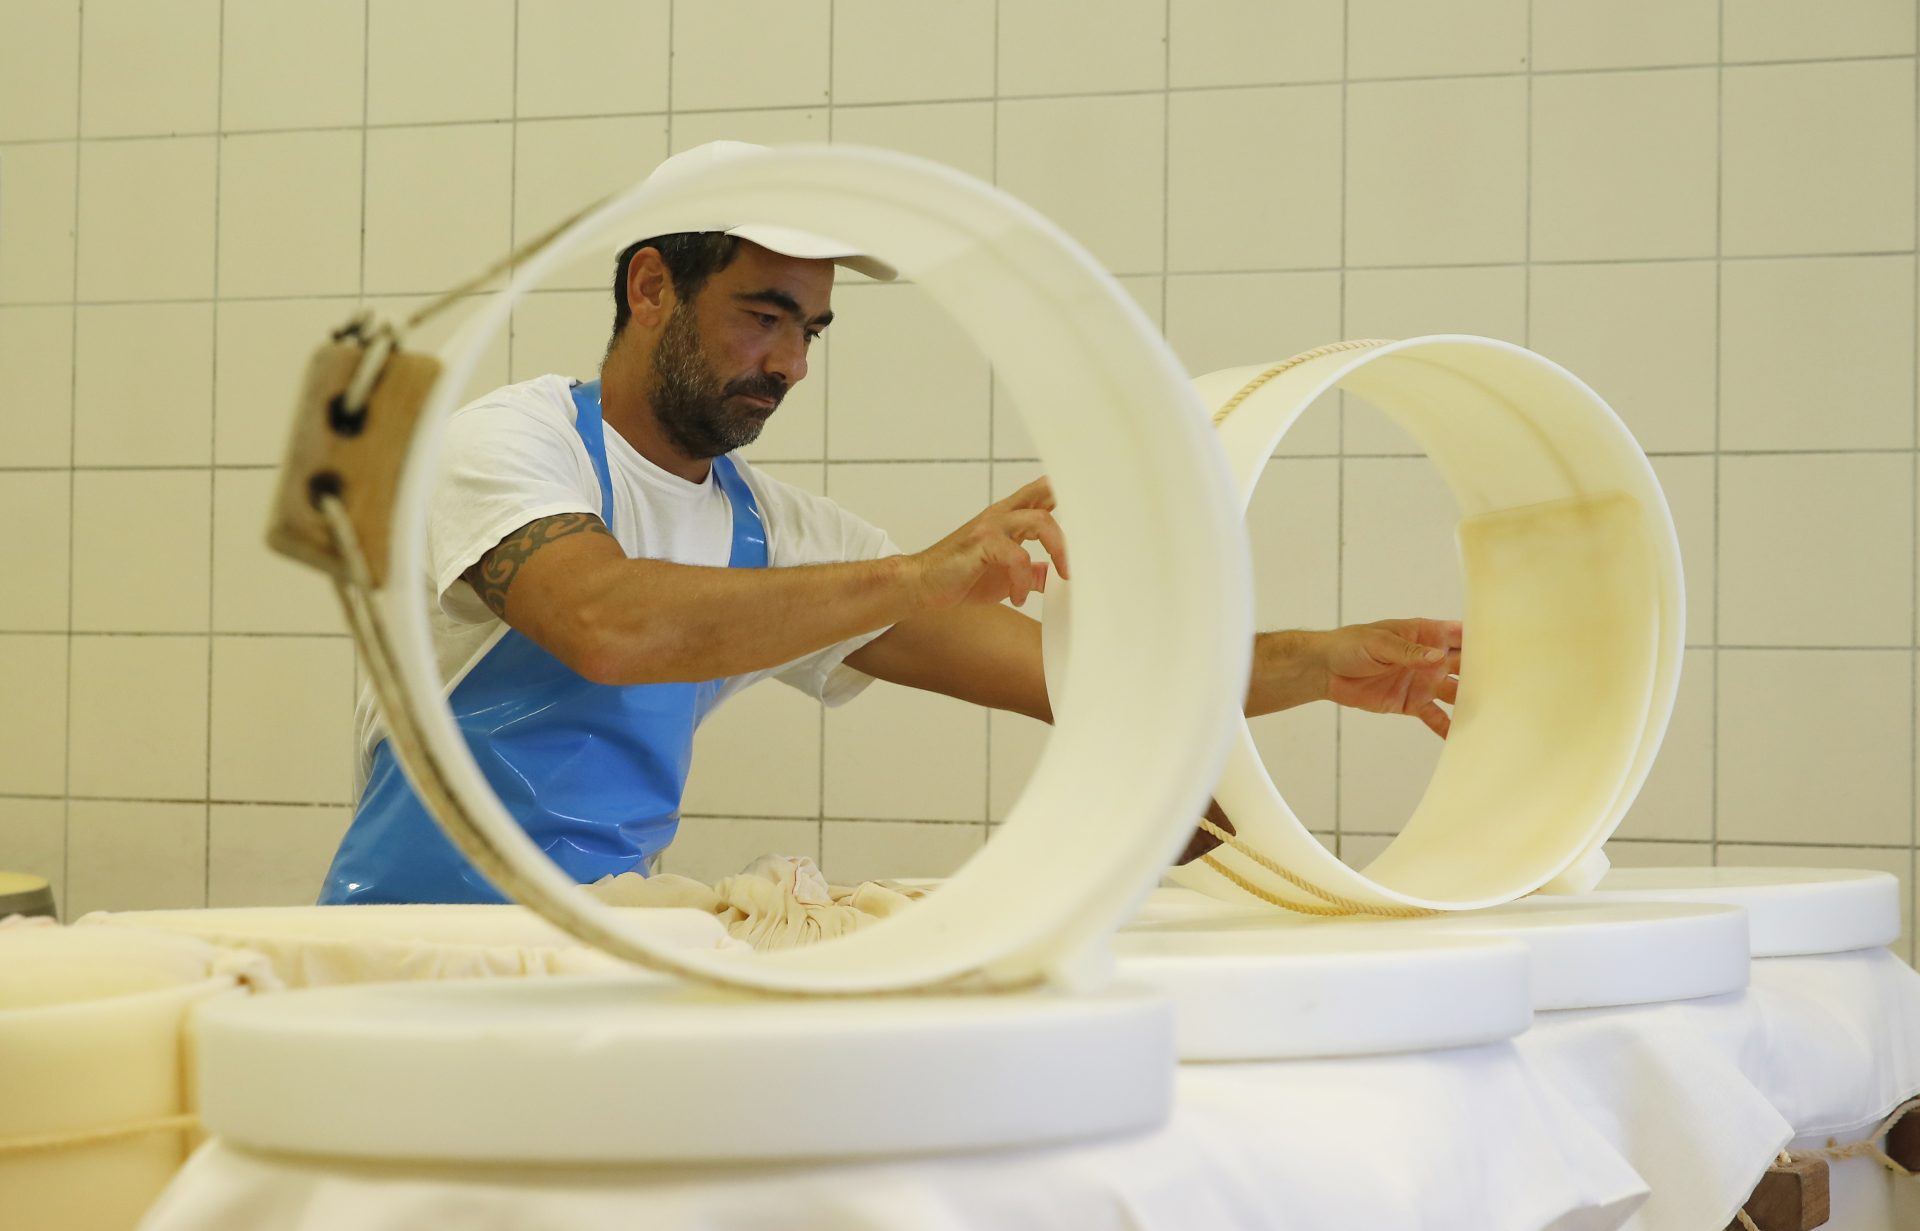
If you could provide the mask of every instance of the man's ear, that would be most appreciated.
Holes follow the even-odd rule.
[[[664,322],[671,313],[675,303],[671,277],[657,249],[641,248],[629,262],[626,279],[626,292],[632,319],[644,328],[652,328]]]

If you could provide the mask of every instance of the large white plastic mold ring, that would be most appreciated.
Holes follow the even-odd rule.
[[[1596,394],[1567,370],[1524,348],[1487,338],[1446,334],[1327,354],[1291,367],[1244,398],[1218,426],[1241,501],[1248,502],[1280,438],[1313,401],[1337,387],[1363,397],[1412,434],[1444,476],[1459,506],[1467,649],[1451,735],[1418,808],[1393,843],[1362,872],[1349,868],[1322,847],[1290,809],[1264,767],[1245,722],[1240,723],[1216,797],[1242,840],[1314,887],[1372,909],[1471,909],[1504,903],[1543,887],[1585,890],[1606,868],[1600,850],[1641,788],[1666,730],[1677,690],[1684,638],[1684,598],[1679,550],[1670,511],[1650,465],[1628,430]],[[1329,903],[1236,851],[1221,848],[1214,858],[1264,892],[1313,911]],[[1205,403],[1219,409],[1266,369],[1256,366],[1215,372],[1194,382]],[[1233,901],[1255,897],[1203,861],[1175,872],[1177,882]]]
[[[1136,305],[1073,240],[1037,213],[989,185],[926,161],[875,149],[797,146],[714,166],[664,185],[636,185],[580,221],[517,272],[507,293],[483,304],[440,351],[446,368],[427,405],[401,486],[391,583],[374,597],[402,641],[402,691],[461,802],[548,900],[541,912],[580,936],[609,931],[654,967],[744,987],[799,993],[855,993],[945,986],[1008,987],[1099,972],[1104,939],[1139,903],[1179,848],[1227,750],[1233,713],[1221,700],[1243,692],[1251,653],[1251,593],[1243,518],[1228,493],[1224,457],[1184,372]],[[985,353],[1017,404],[1074,525],[1071,562],[1080,591],[1070,686],[1087,701],[1053,733],[1044,758],[992,843],[924,904],[845,939],[797,950],[733,957],[660,947],[574,884],[533,846],[490,790],[454,726],[433,661],[420,585],[429,484],[446,417],[517,300],[568,259],[590,249],[611,253],[636,237],[714,226],[717,217],[784,225],[834,236],[893,263],[951,315]]]

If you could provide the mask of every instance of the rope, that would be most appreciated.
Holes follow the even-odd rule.
[[[1837,1144],[1834,1139],[1829,1139],[1828,1146],[1811,1154],[1833,1161],[1864,1157],[1876,1160],[1886,1169],[1900,1176],[1911,1176],[1915,1173],[1887,1155],[1872,1138],[1848,1144]]]
[[[100,1128],[75,1130],[4,1139],[0,1139],[0,1156],[87,1146],[128,1139],[156,1133],[189,1131],[198,1127],[198,1118],[191,1113],[180,1113]]]
[[[1241,889],[1260,898],[1270,904],[1292,912],[1314,916],[1345,917],[1351,913],[1334,907],[1318,906],[1298,903],[1282,898],[1245,878],[1220,861],[1212,853],[1202,857],[1202,862]]]
[[[1833,1161],[1863,1157],[1875,1159],[1886,1169],[1900,1176],[1909,1177],[1919,1174],[1887,1155],[1878,1143],[1885,1139],[1893,1127],[1908,1114],[1920,1114],[1920,1097],[1915,1097],[1899,1105],[1864,1138],[1856,1142],[1841,1144],[1829,1137],[1826,1147],[1812,1151],[1803,1151],[1801,1155],[1823,1158]]]
[[[1391,343],[1390,339],[1357,339],[1327,344],[1295,355],[1267,369],[1252,379],[1228,399],[1213,415],[1212,422],[1217,428],[1238,406],[1267,383],[1294,367],[1311,360],[1333,354],[1374,348]]]
[[[1867,1135],[1859,1141],[1842,1144],[1830,1137],[1825,1147],[1816,1150],[1802,1151],[1799,1157],[1812,1157],[1835,1161],[1857,1158],[1872,1158],[1887,1170],[1903,1177],[1910,1177],[1919,1174],[1890,1157],[1879,1144],[1902,1118],[1911,1113],[1920,1115],[1920,1096],[1899,1105]],[[1782,1151],[1782,1160],[1791,1157]]]
[[[1920,1113],[1920,1096],[1900,1104],[1864,1138],[1856,1142],[1841,1144],[1829,1137],[1826,1147],[1801,1152],[1797,1156],[1784,1150],[1777,1155],[1776,1166],[1789,1166],[1798,1158],[1815,1158],[1832,1162],[1864,1157],[1876,1160],[1887,1170],[1903,1177],[1911,1177],[1917,1174],[1886,1154],[1878,1144],[1903,1117],[1910,1113]],[[1743,1207],[1734,1214],[1743,1229],[1760,1231]]]
[[[603,198],[576,212],[520,246],[473,277],[459,284],[412,313],[405,322],[405,330],[413,329],[440,312],[464,295],[479,289],[493,278],[530,258],[555,240],[566,230],[612,198]]]
[[[1316,885],[1288,869],[1204,816],[1199,822],[1200,828],[1231,849],[1296,887],[1328,904],[1323,906],[1290,901],[1254,884],[1229,868],[1211,853],[1203,857],[1203,862],[1241,888],[1276,906],[1302,914],[1325,916],[1346,916],[1359,915],[1404,918],[1427,917],[1443,913],[1429,908],[1402,906],[1384,906],[1348,898]]]

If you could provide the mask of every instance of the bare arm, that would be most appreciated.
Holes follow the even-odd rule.
[[[780,569],[709,568],[627,557],[596,516],[568,513],[530,523],[487,552],[464,576],[491,610],[588,679],[611,685],[708,680],[769,668],[905,617],[918,608],[911,578],[899,559]]]
[[[1244,711],[1252,718],[1326,698],[1358,708],[1413,714],[1444,736],[1447,717],[1433,701],[1453,702],[1456,692],[1461,628],[1457,622],[1389,621],[1323,632],[1289,631],[1262,633],[1254,639],[1252,672]],[[1052,722],[1042,663],[1039,623],[1005,607],[968,607],[920,614],[903,621],[846,659],[849,664],[873,677]]]
[[[992,506],[934,546],[914,555],[836,564],[760,569],[710,568],[628,557],[597,517],[581,512],[532,521],[490,549],[463,576],[491,610],[586,678],[606,684],[635,684],[717,679],[777,666],[828,646],[915,615],[1018,602],[1043,584],[1047,565],[1031,562],[1022,543],[1040,540],[1057,562],[1065,557],[1049,489],[1043,480]]]
[[[1052,722],[1042,663],[1039,622],[1005,607],[972,607],[920,614],[903,621],[849,657],[846,663],[876,678]],[[1249,717],[1291,708],[1325,696],[1326,678],[1313,632],[1272,632],[1256,637],[1254,672],[1245,709]]]
[[[899,623],[845,660],[849,665],[879,679],[1033,717],[1046,723],[1052,720],[1043,671],[1040,623],[1006,607],[969,607],[919,614]],[[1245,709],[1249,717],[1286,710],[1326,696],[1328,681],[1323,656],[1325,634],[1306,632],[1261,633],[1255,640],[1254,669]]]
[[[1039,622],[1003,605],[960,607],[921,613],[899,623],[845,659],[849,665],[876,678],[1051,722],[1051,712],[1043,674]]]

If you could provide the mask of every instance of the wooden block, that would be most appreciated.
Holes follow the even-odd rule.
[[[1220,839],[1203,829],[1196,828],[1183,852],[1175,861],[1177,865],[1184,865],[1198,859],[1212,851],[1222,844]],[[1237,834],[1237,830],[1217,801],[1210,801],[1204,817],[1229,834]]]
[[[1761,1231],[1811,1231],[1826,1224],[1830,1216],[1829,1164],[1823,1159],[1799,1158],[1787,1164],[1776,1164],[1761,1179],[1743,1209]],[[1728,1224],[1729,1231],[1741,1231],[1738,1218]]]
[[[442,367],[434,356],[396,350],[387,360],[366,407],[350,414],[341,399],[367,351],[357,340],[325,343],[313,355],[304,382],[268,536],[272,549],[344,579],[345,567],[335,550],[325,520],[316,508],[316,492],[323,489],[340,495],[365,555],[375,588],[385,583],[388,565],[391,515],[405,459],[421,411]]]
[[[1910,1105],[1905,1114],[1891,1126],[1886,1139],[1884,1150],[1889,1157],[1909,1171],[1920,1172],[1920,1106]]]

